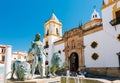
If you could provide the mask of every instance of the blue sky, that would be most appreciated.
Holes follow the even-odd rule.
[[[82,21],[83,24],[89,22],[92,14],[94,5],[96,5],[96,9],[100,14],[101,16],[101,11],[100,9],[102,4],[102,0],[0,0],[0,44],[11,45],[12,45],[13,52],[14,51],[18,50],[21,51],[28,51],[31,41],[34,40],[34,37],[36,33],[40,33],[41,35],[41,42],[44,35],[44,24],[50,17],[53,11],[59,20],[62,22],[63,26],[63,33],[67,30],[71,29],[78,26],[80,21]]]

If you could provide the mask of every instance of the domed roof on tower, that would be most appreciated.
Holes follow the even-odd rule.
[[[91,16],[91,20],[98,19],[100,19],[100,15],[99,14],[96,10],[95,8],[94,11]]]
[[[58,19],[54,13],[53,12],[50,18],[49,18],[47,22],[46,21],[44,25],[45,29],[45,36],[47,37],[52,35],[53,36],[58,37],[62,37],[62,24]]]
[[[55,14],[53,12],[49,20],[47,21],[52,20],[54,20],[59,22],[59,21]]]

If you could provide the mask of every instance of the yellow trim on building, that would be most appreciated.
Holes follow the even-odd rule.
[[[107,4],[106,4],[101,7],[101,11],[102,10],[108,7],[109,6],[113,5],[115,2],[111,2]]]
[[[44,38],[47,38],[49,36],[56,36],[60,38],[62,38],[62,36],[59,36],[55,34],[49,34],[48,36],[44,36]]]
[[[105,8],[114,4],[115,2],[117,4],[119,0],[113,0],[115,1],[109,0],[108,3],[108,4],[103,5],[101,8],[101,10],[105,9]]]
[[[52,36],[51,35],[60,37],[61,38],[62,37],[61,34],[62,36],[61,32],[59,36],[56,34],[56,27],[60,30],[62,29],[62,23],[58,21],[54,20],[50,20],[44,24],[44,31],[45,29],[44,33],[47,33],[45,32],[47,27],[48,28],[49,28],[51,23],[53,23],[53,26],[52,30],[53,28],[52,32],[50,32],[48,36]],[[46,37],[46,34],[44,34],[45,36],[43,37]],[[58,26],[59,27],[57,27],[57,26]]]
[[[54,44],[55,46],[60,44],[64,43],[64,40],[62,38],[61,40],[55,41]]]
[[[113,0],[108,0],[108,3],[111,3],[112,1]]]
[[[60,22],[58,22],[54,20],[51,20],[49,21],[44,24],[44,27],[45,29],[47,25],[51,23],[58,24],[59,26],[62,26],[62,23]],[[60,27],[60,28],[61,28],[62,27]]]
[[[89,26],[89,27],[93,26],[91,25],[98,22],[102,23],[102,19],[97,19],[93,20],[85,24],[83,29],[85,30],[89,28],[85,28]]]
[[[120,6],[118,9],[117,4],[118,3],[116,3],[113,8],[113,12],[112,10],[113,15],[113,19],[116,19],[116,12],[119,11],[120,11]]]
[[[120,34],[117,35],[117,40],[120,42],[120,39],[118,37],[120,37]]]
[[[85,36],[99,31],[103,30],[103,26],[102,25],[100,26],[91,28],[84,30],[83,36],[84,35]]]

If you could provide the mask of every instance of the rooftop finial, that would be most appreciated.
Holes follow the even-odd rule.
[[[47,21],[51,20],[55,20],[59,22],[59,21],[55,14],[54,15],[54,10],[52,8],[52,14],[49,20]]]
[[[82,29],[82,21],[80,21],[79,26],[80,29]]]
[[[94,10],[91,16],[91,20],[98,19],[100,19],[100,15],[99,14],[96,10],[96,5],[93,6]]]
[[[96,5],[94,5],[93,8],[96,9]]]
[[[52,13],[54,13],[54,9],[52,9]]]

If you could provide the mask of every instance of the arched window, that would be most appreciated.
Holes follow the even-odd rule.
[[[46,41],[46,43],[44,47],[45,48],[49,48],[48,41]]]
[[[49,34],[49,30],[47,30],[46,36],[50,35]]]
[[[95,14],[95,17],[97,17],[97,14]]]
[[[59,32],[57,27],[56,30],[56,34],[59,35]]]

